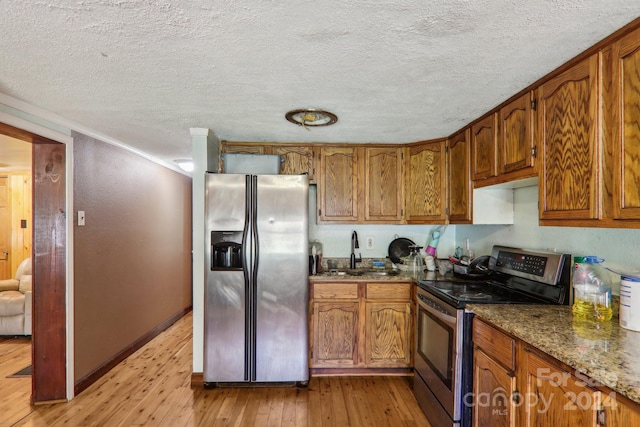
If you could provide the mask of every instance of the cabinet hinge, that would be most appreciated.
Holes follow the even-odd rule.
[[[533,99],[531,102],[531,110],[536,111],[537,109],[537,99]]]
[[[447,215],[448,217],[449,213],[449,208],[445,208],[445,215]]]
[[[601,408],[596,411],[596,425],[598,426],[602,426],[602,427],[606,426],[606,414],[605,409]]]
[[[532,158],[536,158],[537,154],[537,147],[535,146],[534,145],[531,149],[531,156]]]
[[[318,216],[322,216],[322,213],[320,208],[318,211]]]
[[[511,398],[513,403],[518,404],[520,403],[520,394],[518,390],[513,390]]]
[[[449,151],[449,146],[445,146],[445,153],[448,153]]]

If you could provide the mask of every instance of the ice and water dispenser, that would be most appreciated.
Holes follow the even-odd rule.
[[[234,270],[243,268],[243,262],[242,239],[243,231],[212,231],[211,234],[211,270]]]

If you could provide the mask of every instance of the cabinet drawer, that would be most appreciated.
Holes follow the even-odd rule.
[[[483,322],[476,319],[473,322],[473,339],[475,346],[482,348],[485,352],[508,369],[515,370],[515,340]]]
[[[316,299],[358,299],[358,283],[338,282],[333,282],[331,283],[315,283],[313,286],[313,298]]]
[[[411,283],[387,283],[374,282],[366,284],[366,299],[390,299],[394,300],[398,299],[407,300],[411,300]]]

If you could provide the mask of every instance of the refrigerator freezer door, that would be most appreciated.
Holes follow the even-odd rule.
[[[206,195],[205,215],[207,238],[205,251],[206,261],[205,317],[204,332],[204,369],[203,376],[204,382],[241,382],[250,380],[248,366],[250,358],[246,346],[246,326],[247,300],[245,275],[243,271],[211,271],[212,255],[212,235],[218,235],[222,232],[233,232],[228,235],[236,235],[245,230],[246,206],[246,175],[236,175],[207,174],[205,187]]]
[[[308,239],[308,179],[306,175],[260,175],[256,177],[257,195],[256,217],[258,252],[256,294],[256,325],[255,380],[259,382],[308,381]]]

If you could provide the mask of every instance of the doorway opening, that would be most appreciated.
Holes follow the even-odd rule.
[[[0,122],[0,135],[30,144],[31,158],[31,217],[19,219],[27,228],[31,222],[31,247],[28,251],[32,260],[33,283],[32,288],[32,367],[31,402],[38,403],[65,401],[67,396],[66,389],[67,376],[66,365],[66,246],[66,153],[64,144]]]

